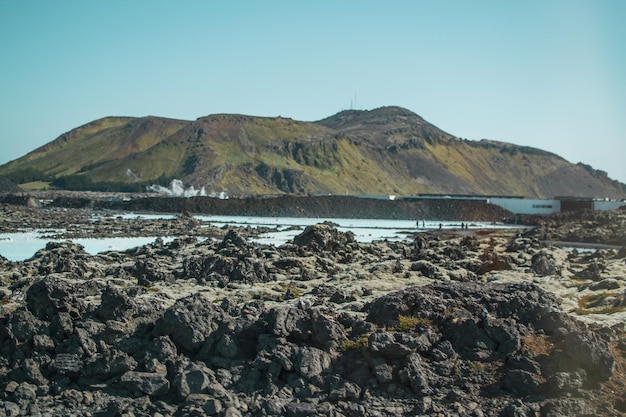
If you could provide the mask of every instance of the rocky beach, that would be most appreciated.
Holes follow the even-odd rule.
[[[261,229],[204,226],[190,215],[201,204],[187,199],[171,219],[124,219],[115,215],[93,219],[94,210],[114,208],[75,203],[48,207],[30,207],[5,201],[0,210],[2,233],[28,229],[61,230],[53,237],[63,239],[88,236],[170,236],[175,238],[121,252],[111,251],[92,255],[70,240],[50,243],[31,258],[19,262],[0,257],[0,416],[228,416],[551,416],[617,416],[626,414],[626,210],[569,213],[524,220],[537,227],[521,230],[466,230],[417,233],[404,241],[357,242],[352,234],[339,232],[330,221],[305,228],[290,242],[279,246],[251,243]],[[458,220],[478,220],[485,211],[442,208]],[[599,249],[570,249],[566,242],[606,245]],[[480,220],[496,220],[503,214],[496,210]]]

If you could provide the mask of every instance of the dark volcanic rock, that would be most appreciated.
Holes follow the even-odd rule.
[[[586,268],[575,274],[576,278],[588,279],[596,281],[600,280],[601,278],[602,267],[595,258]]]
[[[83,363],[79,355],[75,354],[66,353],[62,353],[55,356],[50,363],[49,369],[55,372],[59,373],[63,375],[70,375],[77,376],[82,371]]]
[[[447,283],[445,284],[435,284],[394,293],[382,297],[374,302],[369,311],[368,320],[383,326],[396,325],[400,315],[428,318],[436,322],[455,322],[459,320],[468,318],[483,320],[490,314],[500,318],[512,318],[524,324],[535,322],[540,319],[545,312],[559,308],[556,296],[550,294],[531,284],[503,284],[489,283],[485,284],[467,283]]]
[[[158,373],[128,371],[121,376],[120,380],[120,384],[131,391],[135,395],[139,396],[142,395],[157,396],[162,395],[168,392],[170,387],[169,382],[166,377]]]
[[[615,369],[615,359],[610,351],[608,343],[599,336],[591,331],[584,332],[571,332],[565,336],[561,343],[566,353],[570,360],[570,364],[566,365],[564,370],[578,369],[583,368],[589,377],[595,382],[608,380],[612,375]]]
[[[163,268],[160,264],[152,260],[138,259],[131,273],[138,278],[138,285],[149,286],[156,282],[166,282],[174,280],[174,276]]]
[[[620,402],[626,338],[619,324],[609,328],[585,323],[560,310],[558,297],[529,282],[543,282],[537,275],[553,275],[553,282],[585,269],[603,278],[575,289],[595,294],[613,291],[621,304],[623,280],[617,274],[607,277],[606,271],[618,270],[613,252],[586,256],[572,254],[562,276],[556,252],[524,237],[500,245],[495,238],[456,237],[447,241],[439,234],[421,235],[412,242],[355,243],[353,237],[325,224],[307,229],[292,242],[279,247],[251,244],[243,231],[223,232],[224,239],[201,241],[185,237],[166,245],[161,241],[128,251],[89,256],[77,246],[65,243],[43,250],[26,262],[0,262],[2,278],[0,305],[0,415],[161,416],[370,416],[442,415],[446,416],[619,415],[626,407]],[[514,283],[505,283],[517,274],[525,277]],[[69,266],[78,266],[80,273],[66,271]]]
[[[264,282],[268,281],[269,276],[262,258],[254,245],[249,244],[245,239],[234,231],[229,231],[223,240],[211,254],[204,256],[195,256],[184,259],[182,271],[178,274],[181,278],[194,279],[201,284],[215,282],[222,286],[226,286],[230,281],[251,283]]]
[[[560,272],[554,261],[547,253],[543,252],[539,252],[532,256],[531,263],[531,268],[533,272],[537,275],[542,276],[546,276],[559,274]]]
[[[123,321],[139,320],[140,303],[118,289],[105,288],[99,308],[81,312],[90,318],[72,317],[63,305],[50,302],[49,291],[37,291],[45,302],[35,318],[29,309],[18,310],[3,319],[1,337],[6,346],[26,346],[31,339],[38,350],[23,349],[11,359],[20,365],[9,373],[17,385],[12,398],[26,403],[36,401],[23,383],[52,384],[55,392],[67,392],[68,383],[85,392],[105,381],[120,399],[149,398],[154,407],[158,401],[174,402],[178,414],[257,416],[259,412],[304,415],[320,408],[330,412],[364,403],[359,415],[410,415],[418,410],[453,412],[454,404],[473,404],[474,409],[490,410],[494,416],[508,409],[506,403],[497,406],[479,393],[487,389],[493,395],[546,398],[573,394],[611,378],[616,364],[605,338],[559,312],[556,298],[531,284],[439,283],[387,294],[366,307],[368,315],[365,322],[321,305],[275,306],[263,312],[263,303],[249,303],[239,307],[225,300],[220,308],[199,293],[178,300],[159,317],[151,314],[131,326]],[[548,340],[553,350],[534,353],[528,337]],[[114,415],[124,402],[103,407]],[[44,330],[49,321],[56,337],[49,339]],[[43,290],[56,281],[40,280]],[[59,292],[60,301],[66,299],[68,290]],[[422,399],[438,397],[437,404]],[[15,326],[24,322],[22,331]],[[385,404],[385,413],[377,404]]]
[[[137,314],[138,308],[137,304],[126,294],[121,289],[112,286],[108,286],[101,292],[101,302],[95,314],[103,321],[110,320],[120,320],[126,318],[131,318]]]
[[[324,223],[309,226],[299,235],[294,238],[293,243],[298,246],[306,248],[315,251],[324,251],[331,252],[339,250],[345,250],[350,244],[355,243],[354,236],[351,232],[342,233],[337,231],[331,224]]]
[[[39,264],[38,269],[39,274],[44,275],[56,273],[66,273],[75,278],[88,278],[94,275],[100,275],[100,271],[95,270],[89,266],[88,262],[92,256],[85,252],[83,246],[67,241],[64,242],[49,242],[44,249],[37,252],[32,259],[36,259]]]
[[[626,230],[626,210],[623,206],[621,209],[604,211],[596,210],[581,210],[562,212],[527,220],[527,224],[536,224],[538,220],[541,225],[528,232],[527,236],[532,236],[542,240],[548,238],[555,241],[576,242],[596,243],[626,247],[626,236],[623,231]]]
[[[158,320],[155,326],[155,332],[157,336],[168,335],[178,348],[190,353],[194,353],[201,347],[208,336],[218,328],[221,322],[225,320],[226,316],[220,307],[214,305],[201,294],[195,294],[179,300],[164,313],[163,317]]]
[[[76,318],[85,310],[85,305],[81,299],[77,298],[73,287],[63,279],[53,276],[49,276],[38,281],[29,288],[26,293],[26,300],[29,310],[37,317],[43,320],[49,320],[60,312],[68,313]]]

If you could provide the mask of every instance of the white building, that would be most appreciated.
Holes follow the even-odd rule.
[[[515,214],[549,214],[561,211],[561,201],[559,200],[527,199],[521,198],[491,197],[486,200],[491,204],[497,205]]]

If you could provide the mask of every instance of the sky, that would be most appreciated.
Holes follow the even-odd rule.
[[[72,1],[2,0],[0,4],[0,164],[18,158],[78,126],[105,116],[157,116],[190,120],[216,113],[234,113],[315,121],[347,109],[369,110],[390,104],[405,107],[450,134],[471,140],[490,139],[548,150],[573,163],[581,162],[606,172],[610,178],[626,182],[626,0],[526,0],[522,1],[480,0],[369,0],[262,1],[130,0]]]

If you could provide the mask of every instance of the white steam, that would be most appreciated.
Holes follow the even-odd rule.
[[[148,187],[147,186],[148,191],[156,192],[160,194],[177,197],[188,197],[203,196],[207,196],[207,194],[204,185],[200,190],[196,190],[193,185],[187,188],[185,188],[182,181],[177,179],[173,179],[171,183],[169,188],[154,184]]]

